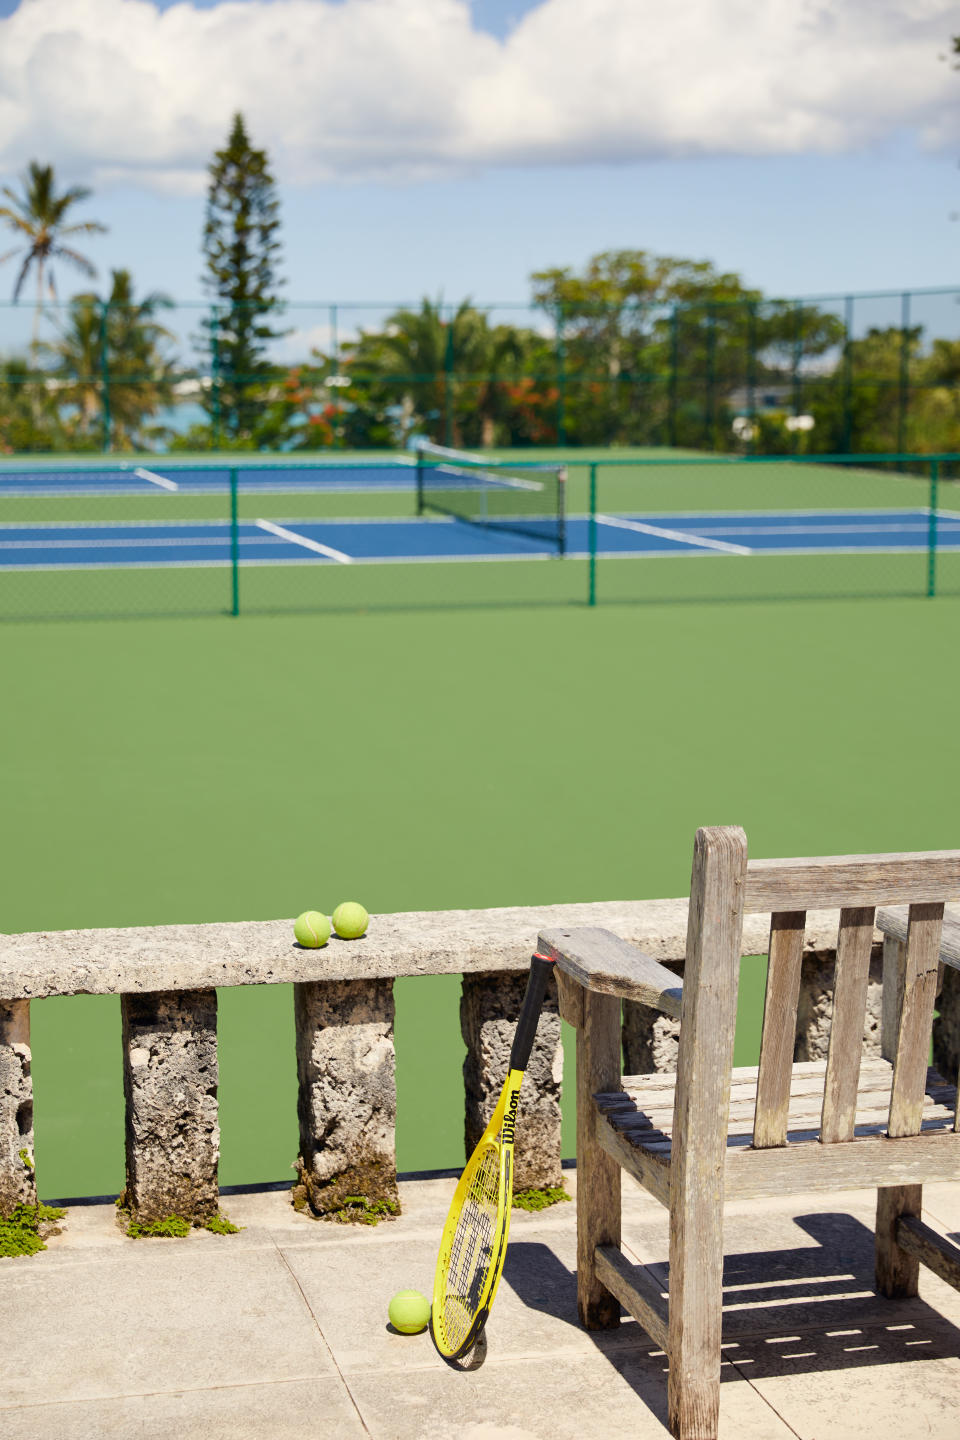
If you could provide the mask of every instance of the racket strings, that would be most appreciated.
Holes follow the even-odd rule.
[[[490,1145],[485,1148],[470,1178],[451,1247],[443,1299],[443,1325],[448,1344],[453,1350],[463,1343],[478,1312],[494,1255],[494,1242],[500,1208],[500,1153],[498,1145]]]

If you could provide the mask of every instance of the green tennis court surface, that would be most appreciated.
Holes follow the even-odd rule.
[[[580,451],[499,452],[504,484],[470,487],[474,472],[446,466],[447,493],[431,494],[436,472],[418,467],[411,456],[137,458],[124,461],[0,461],[0,619],[398,611],[475,607],[582,605],[591,593],[601,603],[861,595],[886,596],[960,592],[960,496],[952,465],[942,461],[938,487],[932,486],[928,460],[902,460],[881,466],[789,460],[763,461],[662,451],[596,451],[593,476]],[[562,464],[568,475],[558,494],[556,477]]]
[[[8,626],[5,632],[3,732],[5,931],[273,917],[356,897],[376,911],[684,894],[688,884],[692,836],[698,823],[743,822],[755,855],[945,848],[956,843],[955,787],[950,782],[960,681],[953,659],[960,611],[953,599],[731,604],[455,607],[297,616]],[[43,1194],[109,1193],[123,1181],[119,1006],[111,997],[38,1001],[33,1008],[38,1166]],[[283,988],[222,993],[223,1183],[289,1178],[296,1142],[292,1001]],[[407,980],[398,985],[399,1164],[408,1170],[463,1162],[458,982]],[[441,1102],[427,1138],[416,1108],[418,1068],[436,1045],[442,1069]],[[756,1017],[763,979],[753,974],[743,1024]]]

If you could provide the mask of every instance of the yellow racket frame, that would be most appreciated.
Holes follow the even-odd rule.
[[[466,1354],[475,1343],[484,1325],[496,1294],[506,1253],[512,1204],[514,1133],[517,1106],[524,1070],[510,1070],[494,1112],[457,1185],[442,1235],[435,1275],[431,1316],[431,1333],[439,1353],[448,1359],[457,1359]],[[474,1176],[487,1150],[492,1147],[499,1152],[499,1175],[497,1213],[491,1237],[492,1258],[467,1335],[457,1345],[446,1332],[443,1311],[448,1269],[460,1215]]]

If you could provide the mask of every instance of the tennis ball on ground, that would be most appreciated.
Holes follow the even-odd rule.
[[[423,1331],[429,1323],[431,1310],[430,1304],[422,1293],[409,1288],[396,1293],[389,1302],[388,1314],[390,1322],[396,1330],[406,1334],[414,1334]]]
[[[363,906],[355,902],[343,902],[334,910],[332,920],[334,929],[338,937],[352,939],[361,937],[365,932],[369,923],[369,914]]]
[[[307,911],[298,916],[294,924],[295,937],[301,946],[308,948],[318,948],[326,945],[331,933],[331,923],[327,916],[318,911]]]

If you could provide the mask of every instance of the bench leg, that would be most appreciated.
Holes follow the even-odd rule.
[[[897,1221],[901,1215],[922,1216],[922,1185],[908,1185],[879,1188],[878,1194],[875,1247],[875,1274],[877,1291],[889,1298],[903,1298],[918,1295],[919,1258],[904,1251],[896,1242],[895,1234]]]
[[[596,1330],[619,1326],[620,1303],[595,1276],[594,1254],[597,1245],[621,1245],[621,1173],[619,1164],[600,1147],[596,1137],[596,1113],[593,1094],[620,1088],[620,1000],[616,997],[588,992],[584,994],[584,1024],[577,1034],[577,1278],[579,1318],[586,1329]]]
[[[722,1251],[717,1232],[722,1233],[722,1198],[705,1196],[680,1222],[681,1232],[671,1243],[669,1282],[668,1419],[670,1432],[678,1440],[716,1440],[719,1421],[721,1354],[722,1294]],[[678,1218],[676,1208],[671,1219],[675,1225]]]

